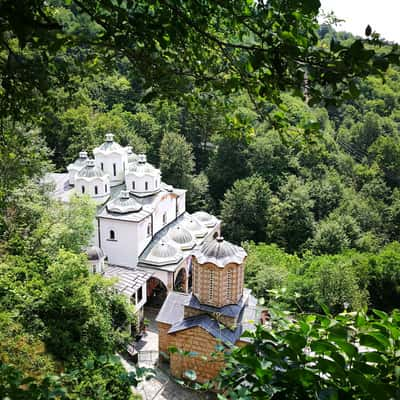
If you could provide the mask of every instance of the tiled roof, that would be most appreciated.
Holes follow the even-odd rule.
[[[192,293],[187,305],[190,307],[207,312],[211,313],[215,313],[217,312],[227,317],[236,318],[240,313],[247,303],[250,297],[253,297],[250,295],[251,291],[245,288],[243,291],[243,294],[238,304],[233,304],[221,307],[216,307],[208,305],[202,304],[199,301]]]
[[[206,242],[195,254],[198,263],[203,264],[208,263],[212,263],[222,268],[227,264],[232,263],[241,264],[244,260],[247,255],[244,249],[229,242],[225,240],[221,237],[219,237],[211,241]]]
[[[110,265],[104,273],[104,277],[109,278],[118,278],[118,280],[115,284],[116,289],[120,292],[130,297],[142,286],[143,286],[152,275],[152,273],[150,273],[136,269],[131,269],[118,266]]]
[[[232,330],[228,328],[221,329],[221,325],[215,319],[208,315],[204,314],[184,319],[184,309],[185,305],[192,306],[191,302],[194,296],[175,292],[170,293],[164,303],[156,319],[157,322],[165,323],[172,326],[167,333],[175,333],[180,331],[198,326],[204,329],[213,336],[228,345],[236,343],[241,337],[244,331],[249,330],[254,330],[257,319],[256,300],[247,289],[245,301],[237,306],[239,310],[239,314],[236,328]],[[232,311],[235,306],[230,306],[219,308],[210,307],[201,305],[205,312],[222,312],[225,307],[225,312]],[[246,338],[241,339],[246,341]]]

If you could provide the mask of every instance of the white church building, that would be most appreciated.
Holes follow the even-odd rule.
[[[186,212],[185,201],[186,190],[173,187],[162,181],[160,170],[148,163],[144,154],[134,154],[131,147],[123,147],[115,142],[112,134],[107,134],[104,143],[93,149],[93,159],[89,158],[87,152],[81,152],[78,159],[67,167],[68,173],[59,173],[49,174],[55,185],[54,197],[67,203],[72,195],[88,195],[97,203],[97,212],[95,226],[95,234],[92,240],[92,247],[87,251],[90,264],[94,272],[117,278],[116,286],[118,290],[128,296],[135,305],[137,310],[141,311],[145,303],[161,306],[168,293],[174,290],[189,293],[191,286],[192,255],[206,242],[220,235],[221,220],[201,210],[190,215]]]

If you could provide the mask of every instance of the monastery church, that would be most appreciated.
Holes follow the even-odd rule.
[[[143,308],[145,304],[161,308],[157,320],[159,331],[160,353],[167,354],[170,345],[194,352],[196,346],[187,338],[196,334],[198,351],[205,354],[214,352],[216,343],[234,344],[243,343],[242,332],[253,327],[255,316],[256,301],[248,289],[243,289],[245,253],[243,249],[224,240],[221,236],[221,220],[203,211],[188,214],[185,208],[185,191],[162,182],[160,170],[148,163],[144,154],[134,154],[131,147],[123,147],[116,142],[112,133],[106,135],[105,142],[93,150],[94,159],[89,158],[87,152],[81,152],[78,159],[67,167],[68,173],[50,173],[48,178],[55,183],[54,197],[66,203],[74,195],[88,195],[98,204],[92,246],[86,251],[93,273],[100,273],[109,278],[117,278],[116,289],[127,297],[134,305],[140,319],[143,319]],[[212,363],[213,369],[200,356],[190,360],[184,359],[176,354],[171,354],[170,360],[171,372],[180,378],[186,368],[195,369],[199,382],[212,378],[223,365],[221,361]]]

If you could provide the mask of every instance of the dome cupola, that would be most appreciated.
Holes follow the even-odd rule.
[[[179,253],[178,249],[171,245],[163,241],[158,242],[150,252],[147,260],[153,264],[161,266],[165,265],[174,264],[178,262],[182,259],[182,255]]]
[[[131,198],[129,191],[125,190],[121,190],[119,196],[113,200],[106,206],[108,211],[112,213],[123,214],[138,212],[142,210],[142,205],[136,201],[132,196]]]
[[[97,204],[101,204],[105,202],[108,198],[110,194],[110,183],[108,174],[107,174],[95,165],[95,160],[88,159],[85,166],[77,173],[75,180],[75,189],[77,194],[86,194],[90,196]]]
[[[136,162],[129,165],[129,168],[126,172],[125,176],[126,186],[129,191],[137,196],[142,197],[146,196],[151,195],[160,191],[161,187],[161,175],[160,170],[148,163],[145,154],[138,154]]]
[[[244,274],[244,262],[247,255],[244,249],[229,242],[225,241],[223,237],[219,237],[207,242],[197,251],[193,257],[193,293],[201,303],[217,307],[221,307],[232,304],[237,304],[243,294]]]
[[[206,212],[202,211],[197,211],[199,212],[195,212],[192,216],[202,223],[207,227],[210,228],[214,227],[217,223],[217,221],[215,217],[211,215]]]
[[[128,146],[126,147],[127,153],[128,164],[136,163],[138,160],[138,155],[133,152],[132,147],[133,146]]]
[[[114,141],[114,135],[111,133],[106,133],[105,142],[93,150],[93,153],[95,157],[96,166],[109,175],[111,186],[115,186],[123,183],[124,179],[125,169],[127,168],[128,160],[128,155],[126,149]]]
[[[190,232],[197,238],[203,238],[207,233],[207,229],[196,219],[191,216],[189,216],[183,220],[182,225],[185,228]]]
[[[182,251],[183,250],[187,250],[192,249],[195,245],[194,238],[192,234],[186,229],[178,225],[173,228],[170,229],[168,233],[169,238],[174,242],[179,245]]]
[[[67,168],[69,175],[69,184],[71,185],[75,185],[75,179],[77,174],[86,164],[88,160],[88,155],[86,151],[81,151],[79,154],[79,158],[78,158],[72,163],[67,166]]]

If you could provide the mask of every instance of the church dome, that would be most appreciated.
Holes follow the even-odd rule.
[[[78,172],[77,177],[80,178],[91,178],[98,177],[100,178],[105,176],[106,174],[99,168],[95,166],[94,160],[87,160],[86,165]]]
[[[142,209],[142,205],[136,201],[133,197],[130,196],[129,191],[125,190],[121,190],[119,197],[116,198],[110,202],[107,206],[107,211],[120,214],[125,214],[134,212],[138,212]]]
[[[180,245],[181,249],[184,250],[192,249],[195,245],[194,238],[192,234],[186,229],[178,225],[178,226],[175,227],[169,230],[168,235],[171,240],[176,243]]]
[[[114,141],[114,136],[111,132],[106,134],[105,142],[98,147],[93,150],[95,154],[99,152],[106,153],[113,153],[111,152],[118,153],[125,152],[125,150],[121,145]]]
[[[179,226],[177,226],[169,230],[169,237],[174,241],[180,244],[183,244],[191,242],[193,238],[190,232],[187,230]]]
[[[242,264],[247,254],[244,249],[229,242],[225,241],[223,237],[218,237],[215,239],[205,243],[196,254],[196,258],[199,264],[203,264],[208,263],[212,263],[222,268],[226,265],[232,263],[238,264]]]
[[[96,246],[92,246],[87,249],[86,253],[90,261],[95,261],[100,260],[104,257],[104,253],[102,249]]]
[[[148,175],[153,176],[158,176],[160,173],[159,169],[156,168],[147,162],[146,155],[144,154],[139,154],[135,163],[131,164],[128,170],[138,176]]]
[[[67,168],[70,169],[71,167],[76,169],[80,169],[85,166],[88,160],[88,155],[86,151],[81,151],[79,154],[79,158],[77,158],[74,162],[70,164]]]
[[[128,159],[128,164],[136,163],[138,159],[138,155],[133,152],[132,147],[133,146],[128,146],[126,147],[127,151]]]
[[[208,227],[212,227],[216,225],[216,218],[208,213],[203,211],[199,211],[192,214],[197,220],[198,220]]]
[[[160,242],[153,248],[150,254],[151,257],[166,259],[174,258],[174,256],[179,252],[176,248],[165,242]]]
[[[185,228],[191,232],[197,237],[203,237],[207,234],[207,230],[195,219],[190,216],[183,221],[182,224]]]

